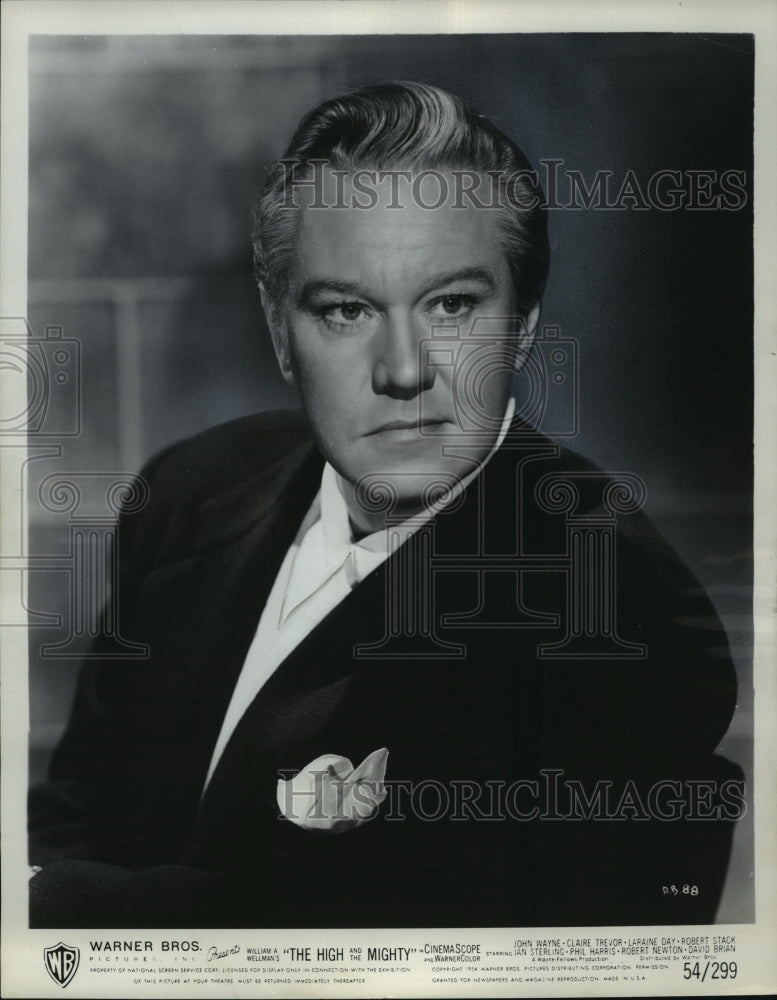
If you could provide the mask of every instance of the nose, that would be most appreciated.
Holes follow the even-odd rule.
[[[435,369],[424,360],[422,339],[428,335],[428,329],[413,322],[413,317],[404,312],[387,315],[380,336],[373,369],[373,387],[376,393],[402,399],[409,399],[432,387],[435,377]]]

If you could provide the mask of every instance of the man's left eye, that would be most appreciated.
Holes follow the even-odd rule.
[[[432,302],[429,311],[433,315],[444,318],[457,318],[465,315],[472,309],[474,302],[470,296],[459,294],[450,294],[441,297]]]

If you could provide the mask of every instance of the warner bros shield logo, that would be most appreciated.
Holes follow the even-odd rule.
[[[44,948],[44,961],[45,967],[50,976],[58,985],[65,987],[71,982],[78,968],[80,953],[79,949],[60,942],[56,946]]]

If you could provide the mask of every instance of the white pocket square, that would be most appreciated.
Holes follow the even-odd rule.
[[[386,747],[370,753],[355,769],[348,758],[330,754],[320,756],[307,765],[294,778],[278,780],[276,794],[278,806],[282,815],[302,828],[332,832],[342,832],[359,826],[373,818],[386,796],[384,784],[388,754]]]

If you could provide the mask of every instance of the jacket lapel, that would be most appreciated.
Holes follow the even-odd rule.
[[[493,733],[473,725],[467,734],[449,731],[449,719],[464,719],[481,703],[486,713],[507,660],[514,684],[516,653],[524,646],[528,660],[537,635],[502,631],[491,655],[457,656],[455,640],[442,647],[435,660],[403,652],[401,644],[381,660],[355,657],[354,646],[377,641],[386,633],[390,575],[399,576],[401,558],[420,582],[430,555],[420,545],[409,557],[406,544],[357,586],[281,663],[245,712],[228,743],[206,791],[184,855],[185,862],[211,856],[211,841],[223,831],[251,824],[250,817],[265,823],[276,820],[275,786],[280,768],[298,769],[323,752],[350,756],[354,764],[381,745],[390,745],[392,771],[424,765],[420,778],[462,766],[455,747],[464,743],[470,754],[481,752],[494,762]],[[515,523],[515,452],[496,455],[488,467],[488,481],[473,482],[461,507],[435,519],[435,550],[448,554],[472,550],[484,503],[482,491],[488,489],[489,512],[494,520]],[[256,597],[249,629],[243,634],[243,657],[253,636],[258,617],[284,555],[307,508],[308,502],[291,517],[295,528],[269,540],[266,530],[251,538],[258,558],[251,560],[266,570],[261,587],[252,588]],[[470,631],[449,636],[454,640],[463,639],[470,650],[490,639],[485,633]],[[293,482],[277,500],[278,506],[294,506]],[[236,600],[245,600],[239,589],[248,580],[244,574],[232,589]],[[440,589],[456,594],[456,582],[452,575]],[[509,638],[510,652],[505,656],[496,648]],[[230,681],[230,694],[243,662],[239,662]],[[524,680],[525,706],[533,702]],[[272,546],[272,557],[264,564],[265,547]],[[229,698],[220,709],[219,725]]]
[[[146,739],[166,741],[176,776],[176,793],[196,808],[213,748],[260,615],[281,562],[320,483],[321,460],[311,445],[299,446],[278,465],[244,481],[240,488],[207,500],[197,514],[185,557],[164,563],[147,578],[138,599],[136,619],[153,623],[152,631],[142,636],[151,648],[151,659],[146,666],[154,698],[146,713]]]

